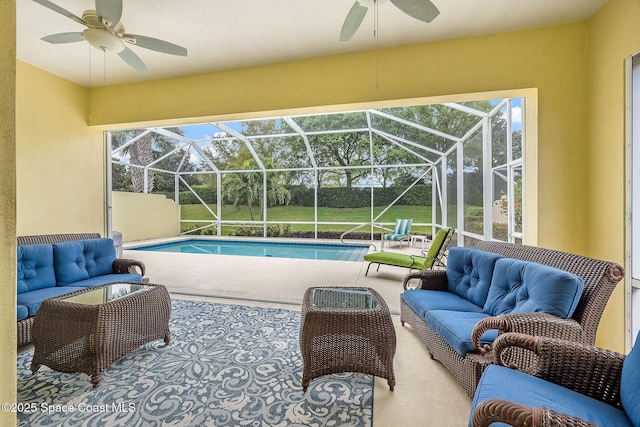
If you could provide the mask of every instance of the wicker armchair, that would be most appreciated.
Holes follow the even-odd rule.
[[[414,311],[401,297],[401,324],[408,323],[420,337],[433,359],[440,361],[464,388],[470,397],[474,395],[475,388],[484,370],[494,360],[489,348],[480,347],[480,337],[487,331],[494,328],[500,334],[507,332],[514,332],[565,339],[591,345],[595,344],[596,332],[602,313],[615,286],[624,277],[624,270],[619,264],[590,258],[578,255],[544,248],[500,242],[478,242],[474,248],[521,260],[535,262],[564,270],[581,277],[584,281],[584,290],[579,303],[571,318],[565,319],[542,313],[511,313],[483,319],[474,328],[473,335],[476,351],[462,356],[425,323],[421,316]],[[416,289],[447,290],[446,270],[431,270],[408,274],[404,280],[404,289],[408,289],[410,280],[419,279]]]
[[[500,335],[494,342],[493,351],[497,366],[492,366],[482,378],[474,399],[471,415],[471,420],[474,427],[488,426],[495,422],[500,422],[515,426],[561,426],[632,425],[637,414],[622,406],[625,399],[621,386],[626,380],[626,391],[634,402],[638,380],[638,357],[629,357],[629,369],[623,374],[624,355],[611,351],[572,341],[513,333]],[[553,396],[539,398],[552,408],[541,406],[529,407],[531,397],[541,393],[540,385],[546,386],[548,382],[561,386]],[[509,393],[500,386],[506,382],[514,382],[519,392],[504,396]],[[528,360],[519,359],[522,349],[532,355]],[[499,367],[510,367],[517,366],[519,371],[528,375]],[[486,398],[498,394],[503,398]],[[577,414],[591,419],[578,419]],[[572,391],[580,394],[577,399]],[[500,384],[495,383],[499,377]],[[591,399],[583,398],[581,394]]]

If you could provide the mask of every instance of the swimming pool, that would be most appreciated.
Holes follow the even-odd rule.
[[[279,242],[228,240],[217,240],[191,239],[144,246],[131,247],[126,249],[133,250],[189,253],[202,254],[217,254],[262,257],[270,257],[306,259],[349,261],[362,262],[370,247],[366,245],[350,245],[315,243]]]

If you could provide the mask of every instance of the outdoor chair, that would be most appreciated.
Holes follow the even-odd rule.
[[[617,426],[640,426],[640,400],[637,395],[640,390],[640,345],[637,337],[635,347],[627,356],[608,350],[573,341],[516,333],[507,333],[500,336],[494,341],[493,354],[496,364],[488,367],[481,378],[473,400],[469,425],[475,427],[482,427],[500,423],[516,426]],[[532,354],[531,363],[527,365],[518,360],[518,354],[523,351]],[[518,370],[508,369],[515,364]]]
[[[367,276],[371,264],[378,264],[377,272],[381,264],[421,270],[422,271],[431,269],[435,266],[444,266],[444,262],[445,252],[452,237],[455,231],[453,228],[442,228],[437,233],[428,250],[421,252],[423,256],[411,255],[385,251],[375,252],[365,255],[364,260],[369,262],[364,276]]]
[[[408,241],[410,237],[410,230],[412,225],[413,219],[396,219],[395,225],[392,233],[388,233],[386,234],[383,232],[382,240],[382,245],[384,245],[384,240],[391,241],[396,241],[400,243],[400,246],[402,246],[402,241]],[[383,231],[386,230],[383,227]]]

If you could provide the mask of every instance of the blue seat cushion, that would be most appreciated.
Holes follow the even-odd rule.
[[[444,310],[432,310],[425,313],[425,322],[446,342],[462,356],[470,352],[476,351],[472,341],[472,332],[475,325],[482,319],[489,317],[487,314],[480,312],[464,312]],[[481,345],[490,344],[494,341],[497,336],[498,331],[493,329],[486,332],[481,338]]]
[[[495,262],[503,256],[493,253],[469,248],[455,247],[450,249],[447,259],[447,267],[446,271],[449,291],[458,295],[466,299],[479,306],[484,307],[491,283]]]
[[[473,400],[471,414],[480,402],[489,399],[501,399],[524,405],[528,407],[545,407],[560,413],[564,413],[601,426],[631,427],[633,425],[623,410],[555,384],[527,374],[497,365],[489,365],[481,377]],[[491,426],[505,425],[495,423]]]
[[[17,292],[18,294],[48,287],[52,287],[56,285],[56,278],[54,269],[53,252],[53,247],[49,244],[35,244],[31,245],[17,245]]]
[[[104,238],[94,239],[78,240],[58,243],[53,245],[53,251],[56,280],[58,285],[64,285],[94,277],[103,275],[113,273],[113,263],[116,257],[115,247],[112,239]]]
[[[450,292],[431,290],[419,290],[408,290],[404,291],[403,296],[405,303],[415,311],[420,317],[424,318],[427,310],[446,310],[468,312],[473,312],[482,313],[482,308],[463,298]]]
[[[17,305],[17,321],[23,320],[29,316],[27,307],[23,305]]]
[[[640,331],[636,338],[634,347],[624,360],[621,379],[620,395],[622,404],[628,416],[636,427],[640,424],[640,400],[637,395],[640,390]]]
[[[484,312],[491,315],[497,315],[507,313],[542,312],[565,318],[571,317],[580,300],[584,286],[583,279],[566,271],[536,263],[507,258],[497,260],[486,303],[484,308]]]
[[[79,290],[79,287],[49,287],[17,295],[17,304],[25,306],[28,312],[28,316],[34,316],[39,309],[43,301],[49,298],[56,297],[71,292]]]
[[[412,225],[413,219],[397,219],[395,224],[393,233],[385,234],[384,237],[385,240],[395,240],[393,241],[402,240],[408,238],[409,232]]]
[[[116,274],[114,273],[82,280],[64,285],[67,287],[76,287],[81,288],[100,285],[108,283],[117,282],[142,282],[142,276],[135,274]]]

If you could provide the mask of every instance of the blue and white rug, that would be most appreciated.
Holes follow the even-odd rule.
[[[296,311],[209,303],[196,301],[174,300],[171,321],[171,344],[166,348],[161,340],[147,344],[116,362],[104,372],[99,387],[93,389],[86,375],[57,373],[44,366],[33,376],[30,371],[32,351],[18,355],[18,423],[24,426],[345,426],[372,426],[373,379],[370,375],[348,373],[326,376],[312,380],[306,394],[302,393],[301,378],[303,367],[298,341],[300,313]]]

